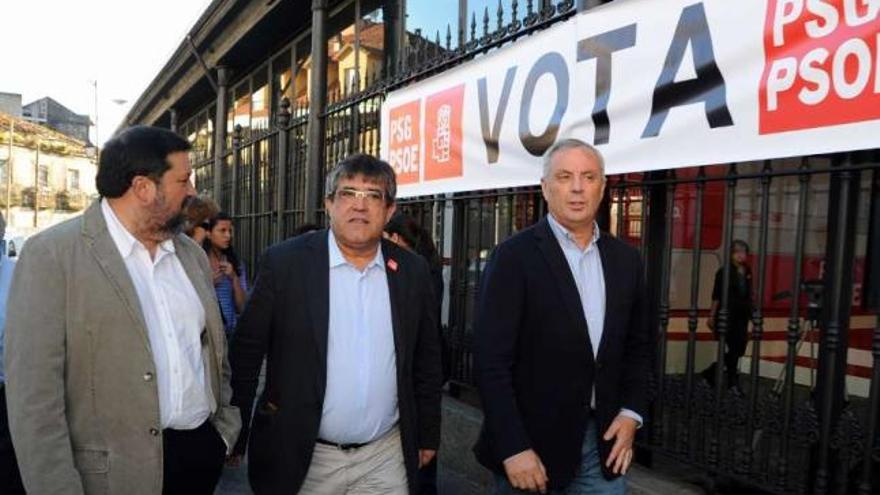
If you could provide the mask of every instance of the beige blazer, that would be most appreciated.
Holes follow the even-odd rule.
[[[99,202],[93,203],[84,214],[29,238],[17,265],[9,297],[4,359],[10,428],[25,487],[32,494],[162,494],[163,453],[158,392],[149,338],[137,294],[122,258],[107,229]],[[223,326],[212,284],[208,260],[200,247],[182,234],[174,237],[175,250],[206,311],[206,328],[202,340],[202,354],[214,404],[211,421],[229,445],[235,444],[241,421],[238,409],[231,406],[230,374]]]

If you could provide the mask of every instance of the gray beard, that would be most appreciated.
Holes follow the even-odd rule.
[[[167,219],[164,223],[160,225],[156,231],[158,235],[165,239],[171,238],[183,232],[186,226],[187,217],[184,212],[186,209],[192,198],[188,197],[181,203],[181,208],[178,213]],[[161,196],[157,199],[160,206],[164,205],[164,197]]]

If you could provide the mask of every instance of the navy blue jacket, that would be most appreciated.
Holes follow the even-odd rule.
[[[581,450],[590,407],[591,391],[595,385],[600,455],[604,465],[613,443],[602,441],[601,436],[623,407],[648,418],[648,388],[654,354],[655,339],[650,328],[642,261],[636,249],[604,232],[597,241],[603,268],[606,292],[606,315],[600,347],[595,358],[575,281],[559,244],[545,218],[497,246],[485,270],[479,292],[474,334],[474,368],[485,416],[480,436],[474,450],[481,465],[503,474],[503,460],[530,448],[536,451],[547,470],[551,488],[564,488],[575,475],[581,460]],[[606,469],[604,475],[609,478],[614,476]]]

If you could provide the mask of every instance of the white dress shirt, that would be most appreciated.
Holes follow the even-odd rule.
[[[396,372],[396,359],[389,289],[383,255],[381,249],[362,272],[345,260],[331,230],[328,234],[328,243],[330,272],[329,285],[330,289],[326,389],[318,438],[337,443],[368,443],[381,437],[397,424],[399,418]]]
[[[126,229],[106,200],[101,200],[101,206],[108,230],[124,262],[136,290],[146,325],[155,366],[162,428],[186,430],[200,426],[211,414],[213,401],[205,381],[205,368],[202,356],[201,334],[205,326],[205,310],[192,283],[175,253],[173,241],[169,239],[158,246],[154,260],[142,243]]]
[[[604,329],[606,302],[605,282],[602,263],[597,242],[600,237],[600,229],[594,221],[593,236],[584,250],[579,247],[571,233],[556,220],[550,213],[547,218],[553,232],[562,249],[576,284],[585,318],[587,323],[590,341],[595,359],[599,351]],[[626,409],[622,409],[620,414],[632,418],[642,425],[642,417],[633,411]],[[595,386],[591,392],[591,408],[596,409]]]

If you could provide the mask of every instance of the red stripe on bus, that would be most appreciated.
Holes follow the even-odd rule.
[[[872,368],[870,367],[849,364],[847,367],[847,375],[864,378],[871,378],[872,372]],[[797,366],[807,368],[811,368],[816,369],[818,365],[818,360],[804,356],[797,356],[795,360]],[[762,357],[762,360],[770,361],[784,364],[786,361],[786,356],[771,356],[769,357]]]
[[[872,349],[873,329],[850,329],[849,334],[849,348],[869,351]],[[787,337],[787,331],[768,331],[763,334],[762,342],[786,341]],[[669,331],[667,334],[667,341],[684,342],[688,341],[688,332],[684,331]],[[699,331],[696,335],[696,340],[703,342],[714,341],[715,337],[712,333],[705,331]],[[810,342],[820,342],[820,331],[817,330],[812,332],[805,337],[805,341]]]

